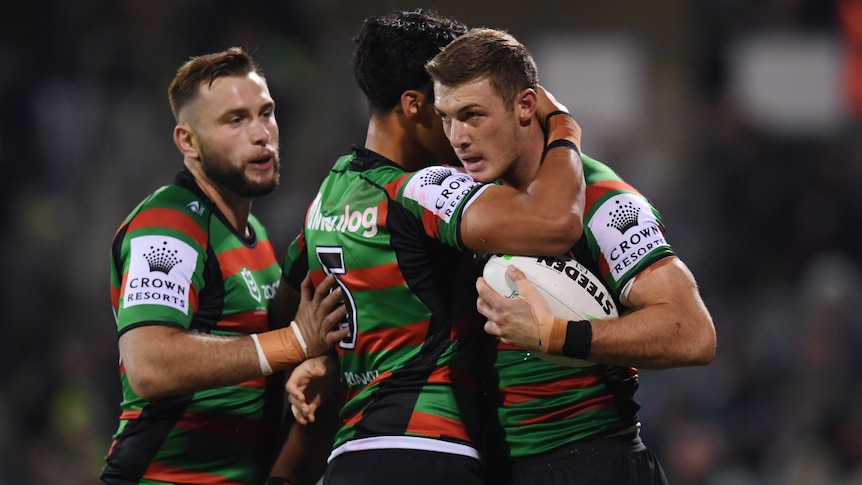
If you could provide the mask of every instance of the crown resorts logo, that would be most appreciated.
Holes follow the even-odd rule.
[[[611,219],[607,224],[607,227],[612,227],[624,234],[630,229],[638,225],[640,207],[635,207],[631,200],[622,205],[619,200],[616,200],[617,208],[609,212]]]
[[[453,173],[450,170],[437,168],[438,169],[431,169],[424,171],[420,177],[421,187],[424,187],[430,185],[436,185],[441,186],[446,179]]]
[[[151,272],[158,271],[167,275],[173,267],[182,262],[177,256],[179,252],[177,249],[171,249],[167,247],[168,241],[162,241],[162,247],[157,247],[153,245],[149,246],[149,251],[143,255],[149,266]]]
[[[460,202],[479,184],[468,175],[457,171],[451,168],[439,167],[434,167],[421,170],[409,180],[403,191],[403,196],[407,199],[411,199],[447,223],[449,222]]]

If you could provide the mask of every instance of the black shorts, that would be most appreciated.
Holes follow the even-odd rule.
[[[471,457],[431,451],[403,449],[375,449],[349,452],[337,456],[327,465],[323,481],[323,485],[442,485],[485,485],[483,466],[479,460]]]
[[[495,470],[491,472],[501,484],[518,485],[614,485],[622,484],[631,485],[667,485],[668,481],[661,466],[656,457],[642,442],[637,433],[630,435],[606,438],[586,442],[572,443],[563,447],[538,455],[513,459],[508,470]],[[504,475],[508,475],[509,479],[499,478]]]

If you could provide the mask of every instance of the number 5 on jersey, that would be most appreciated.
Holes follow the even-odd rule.
[[[339,324],[339,328],[349,328],[349,333],[339,344],[340,347],[346,349],[353,349],[355,346],[357,330],[356,313],[356,309],[353,296],[347,286],[340,280],[339,275],[345,275],[347,270],[344,260],[343,253],[343,248],[339,246],[317,246],[316,249],[317,258],[325,274],[332,274],[336,275],[336,282],[342,290],[344,296],[343,300],[347,307],[347,311],[345,317]]]

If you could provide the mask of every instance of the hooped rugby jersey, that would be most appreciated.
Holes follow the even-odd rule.
[[[281,280],[281,270],[266,231],[254,216],[249,216],[250,237],[240,236],[208,197],[199,188],[188,171],[183,170],[172,185],[160,188],[136,207],[119,228],[112,245],[111,297],[119,334],[143,325],[165,325],[215,335],[241,335],[269,330],[268,307]],[[234,385],[149,401],[137,397],[126,378],[121,355],[120,374],[123,395],[120,422],[101,477],[107,483],[158,483],[259,484],[264,481],[277,448],[283,390],[281,373]]]
[[[381,448],[419,448],[475,456],[487,414],[480,386],[483,332],[481,316],[476,311],[475,281],[478,274],[471,254],[464,251],[458,227],[462,212],[484,188],[467,175],[449,167],[430,167],[411,174],[387,159],[367,149],[355,147],[353,153],[340,158],[322,184],[307,213],[303,231],[290,246],[285,257],[284,276],[296,288],[308,268],[316,285],[329,273],[336,274],[348,311],[344,324],[351,328],[348,336],[337,345],[345,403],[340,412],[343,423],[333,445],[335,455],[354,446]]]
[[[495,366],[498,380],[498,415],[510,456],[517,457],[535,455],[575,441],[588,440],[622,431],[637,425],[639,405],[634,398],[639,383],[636,368],[601,365],[579,368],[561,366],[539,358],[520,348],[498,342]],[[607,166],[582,154],[586,188],[586,199],[583,236],[572,250],[572,256],[603,279],[622,314],[626,310],[620,303],[620,297],[626,285],[641,271],[656,261],[674,254],[664,235],[664,227],[658,212],[649,201]]]

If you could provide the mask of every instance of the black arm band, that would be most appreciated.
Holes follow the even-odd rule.
[[[551,112],[546,116],[545,122],[545,126],[549,128],[549,122],[550,118],[556,115],[563,114],[571,117],[570,113],[566,111],[560,110],[556,110]]]
[[[562,349],[563,356],[581,359],[587,359],[590,351],[592,340],[592,327],[589,320],[584,320],[580,321],[568,321],[565,339]]]
[[[563,146],[569,148],[573,150],[580,156],[580,152],[577,147],[575,143],[567,139],[563,138],[564,139],[559,139],[555,140],[547,145],[544,150],[544,154],[547,154],[547,152],[554,148]]]

